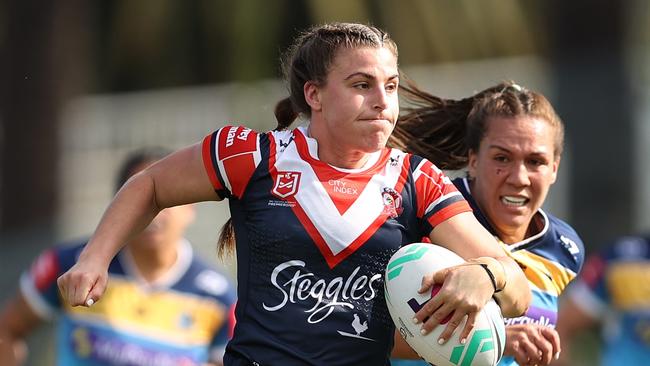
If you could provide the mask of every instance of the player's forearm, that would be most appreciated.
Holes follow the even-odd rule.
[[[4,331],[0,330],[0,365],[13,366],[21,365],[24,363],[26,356],[26,344],[22,338],[16,338]]]
[[[143,230],[161,210],[156,201],[154,180],[146,174],[137,174],[128,181],[115,197],[105,212],[87,246],[80,256],[80,260],[92,258],[94,261],[101,260],[106,267],[115,255],[131,238]]]
[[[523,315],[529,307],[532,296],[529,284],[523,272],[517,263],[509,257],[504,256],[496,259],[499,263],[495,267],[497,268],[495,274],[500,272],[504,275],[502,279],[497,279],[497,286],[500,291],[495,293],[495,297],[499,303],[504,317],[517,317]]]
[[[399,333],[396,329],[394,336],[394,346],[391,355],[392,358],[403,359],[420,359],[417,353],[413,350]]]

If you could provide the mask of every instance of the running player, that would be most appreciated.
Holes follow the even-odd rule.
[[[389,258],[401,245],[419,241],[423,236],[460,254],[474,264],[459,266],[426,277],[421,291],[429,289],[435,281],[443,284],[439,294],[414,316],[425,334],[453,311],[452,320],[446,325],[440,341],[444,343],[467,315],[470,321],[454,335],[454,343],[465,339],[471,330],[476,314],[494,294],[508,315],[521,315],[530,303],[530,290],[522,272],[471,214],[471,208],[441,171],[425,159],[384,147],[399,114],[397,91],[399,83],[396,46],[386,33],[376,28],[359,24],[339,23],[316,26],[298,38],[285,64],[291,96],[277,105],[278,129],[264,134],[240,126],[227,126],[207,136],[204,141],[174,153],[130,180],[112,202],[77,264],[58,280],[65,299],[76,306],[99,300],[104,291],[106,262],[118,251],[124,239],[141,229],[162,208],[199,201],[228,199],[236,237],[238,284],[237,324],[224,358],[226,365],[388,365],[394,330],[384,299],[382,275]],[[287,129],[299,114],[310,120],[308,125]]]
[[[20,283],[20,293],[5,306],[0,316],[0,339],[12,347],[0,347],[0,352],[11,352],[11,348],[20,351],[28,333],[43,321],[57,315],[57,366],[109,365],[157,366],[170,365],[221,365],[226,343],[232,333],[235,291],[229,280],[216,270],[195,258],[189,242],[183,238],[183,233],[194,217],[193,207],[186,205],[162,210],[142,233],[129,240],[127,245],[111,262],[108,269],[109,283],[101,302],[87,308],[70,306],[60,299],[56,279],[74,264],[85,243],[57,247],[47,250],[36,259],[31,269],[23,274]],[[119,188],[132,175],[166,155],[166,151],[158,149],[147,149],[133,153],[124,163],[117,181]],[[8,355],[0,358],[24,358],[24,352],[20,354]]]
[[[558,297],[580,270],[584,257],[583,243],[573,229],[566,223],[541,209],[551,185],[555,182],[563,150],[564,127],[551,105],[543,95],[526,89],[512,82],[506,82],[492,87],[460,101],[440,99],[416,88],[404,88],[405,94],[419,107],[402,117],[393,135],[395,144],[432,160],[447,169],[468,168],[468,177],[456,179],[454,183],[473,208],[475,216],[499,241],[504,251],[520,265],[529,281],[533,297],[532,304],[524,316],[506,318],[507,343],[501,365],[546,365],[559,356],[560,348],[559,336],[554,329],[557,322]],[[450,136],[465,136],[465,143],[457,143],[458,139]],[[445,138],[450,144],[444,145]]]
[[[561,337],[564,351],[558,365],[570,365],[570,346],[575,336],[581,332],[600,326],[604,346],[599,348],[600,364],[610,366],[647,364],[650,359],[650,280],[650,236],[621,236],[599,252],[588,258],[583,271],[576,282],[571,285],[561,304],[557,329]]]

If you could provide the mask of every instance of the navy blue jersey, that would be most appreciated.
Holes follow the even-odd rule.
[[[589,258],[586,263],[583,272],[569,289],[568,294],[575,304],[591,317],[602,323],[603,336],[605,347],[600,348],[601,364],[614,366],[623,365],[638,365],[647,364],[650,356],[650,237],[637,236],[621,237]]]
[[[531,304],[526,313],[521,317],[505,319],[506,325],[532,323],[555,327],[557,322],[558,304],[558,297],[576,276],[580,270],[584,260],[584,247],[581,240],[573,228],[563,221],[554,216],[547,213],[540,209],[537,214],[543,221],[543,228],[536,234],[520,242],[512,244],[506,244],[499,240],[496,232],[485,215],[481,211],[471,195],[469,181],[465,178],[456,178],[454,183],[473,208],[476,217],[499,241],[507,254],[517,262],[522,269],[529,282],[533,295]],[[504,357],[499,365],[517,365],[512,357]]]
[[[235,290],[228,279],[211,267],[194,258],[190,244],[185,241],[179,245],[178,258],[175,265],[159,281],[148,283],[140,277],[130,255],[124,250],[114,258],[109,267],[109,279],[106,291],[100,300],[91,307],[71,307],[60,299],[56,280],[74,264],[85,244],[58,247],[45,251],[21,277],[21,291],[30,306],[40,316],[45,319],[57,314],[57,364],[63,366],[107,366],[111,365],[156,366],[201,365],[211,359],[220,361],[234,324],[233,310],[235,301]]]
[[[383,290],[383,272],[390,257],[401,245],[420,241],[439,223],[470,208],[448,178],[429,161],[394,149],[385,149],[373,154],[363,169],[337,169],[317,159],[317,141],[308,137],[305,129],[257,133],[246,128],[227,126],[206,137],[203,144],[204,163],[215,190],[221,197],[228,198],[237,241],[238,287],[237,322],[233,338],[227,347],[225,359],[227,365],[249,365],[254,362],[263,365],[387,365],[394,335],[394,326],[386,307]]]

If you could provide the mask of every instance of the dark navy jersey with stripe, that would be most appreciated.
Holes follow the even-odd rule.
[[[584,259],[584,247],[582,241],[573,228],[563,221],[556,217],[547,213],[540,209],[537,214],[543,225],[542,229],[536,234],[520,242],[512,244],[506,244],[499,240],[496,232],[471,195],[469,182],[467,178],[457,178],[453,182],[470,204],[476,217],[498,240],[507,254],[519,264],[527,278],[533,294],[531,305],[525,314],[521,317],[505,319],[506,325],[532,323],[549,326],[554,328],[557,322],[558,298],[569,283],[576,277],[582,266]],[[504,357],[499,365],[517,365],[512,357]]]
[[[469,211],[470,207],[446,176],[430,162],[422,158],[387,148],[373,154],[362,169],[337,169],[317,159],[317,141],[308,137],[305,128],[259,133],[243,127],[227,126],[206,137],[203,144],[203,155],[206,169],[215,190],[221,197],[228,198],[237,241],[238,288],[237,321],[233,338],[228,345],[225,359],[227,365],[258,364],[267,365],[387,365],[393,340],[394,326],[386,308],[383,290],[383,273],[389,257],[402,245],[420,241],[438,224],[459,213]]]

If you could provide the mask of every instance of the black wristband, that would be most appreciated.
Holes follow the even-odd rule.
[[[489,268],[487,264],[483,263],[476,263],[478,264],[486,271],[489,277],[494,289],[494,293],[497,293],[502,291],[504,289],[498,289],[497,286],[495,277],[491,270]]]

